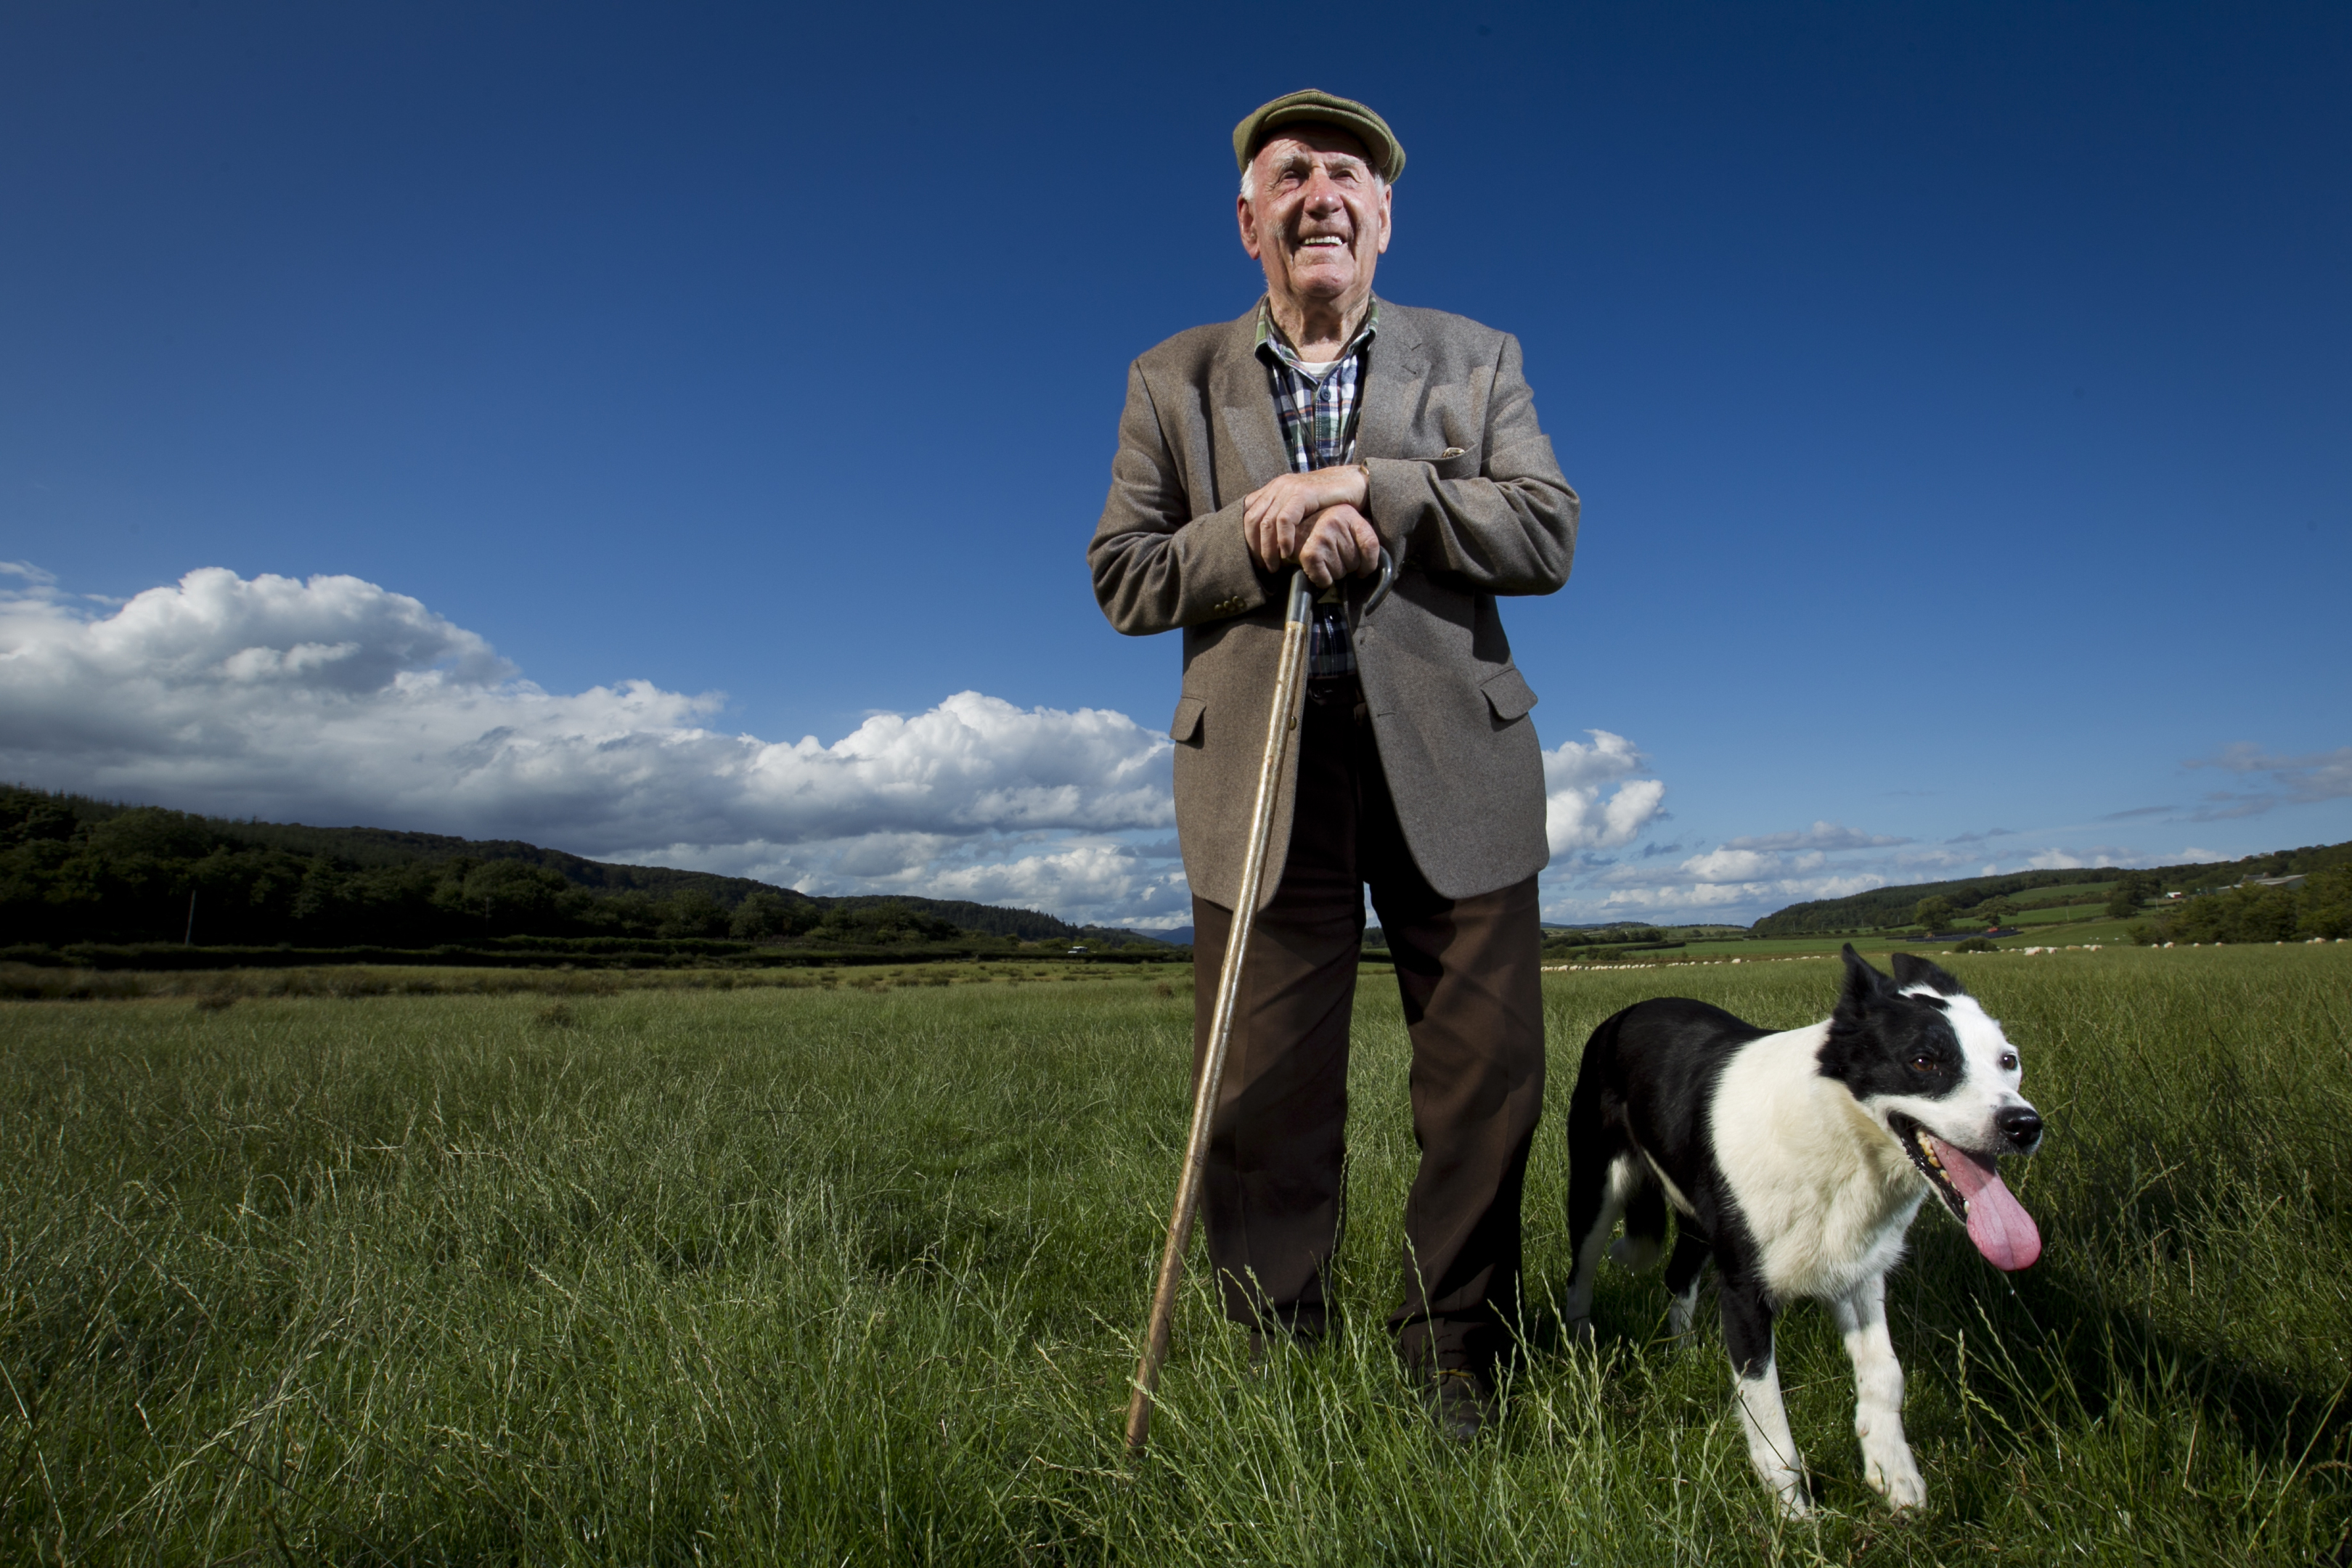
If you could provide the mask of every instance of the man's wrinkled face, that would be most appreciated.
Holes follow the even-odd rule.
[[[1350,304],[1370,291],[1376,262],[1390,240],[1391,191],[1372,175],[1361,142],[1339,128],[1303,123],[1277,132],[1262,146],[1252,162],[1254,192],[1237,204],[1241,236],[1246,252],[1263,265],[1270,289],[1277,296],[1324,304]]]

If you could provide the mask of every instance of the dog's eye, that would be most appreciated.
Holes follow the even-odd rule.
[[[1910,1064],[1914,1069],[1924,1072],[1935,1070],[1937,1065],[1936,1058],[1930,1054],[1921,1052],[1912,1057]]]
[[[2019,1059],[2015,1053],[2003,1053],[2000,1059],[2000,1065],[2002,1069],[2008,1071],[2012,1071],[2017,1069],[2019,1066]]]

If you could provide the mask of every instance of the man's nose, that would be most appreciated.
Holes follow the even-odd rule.
[[[1996,1128],[2016,1151],[2021,1153],[2032,1153],[2042,1140],[2044,1126],[2037,1111],[2028,1104],[2005,1108],[1995,1114]]]

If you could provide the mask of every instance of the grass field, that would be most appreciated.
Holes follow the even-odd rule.
[[[1820,962],[1549,975],[1552,1114],[1531,1174],[1528,1349],[1493,1440],[1457,1454],[1428,1431],[1381,1336],[1411,1163],[1402,1027],[1385,981],[1368,981],[1359,1016],[1340,1338],[1255,1380],[1199,1289],[1184,1306],[1150,1457],[1123,1465],[1118,1421],[1181,1139],[1190,1005],[1179,974],[1126,972],[1077,981],[515,994],[15,1002],[0,1018],[0,1555],[13,1562],[1514,1563],[2343,1562],[2352,1514],[2351,947],[2332,946],[1951,958],[2023,1048],[2029,1090],[2053,1125],[2045,1153],[2011,1173],[2049,1244],[2035,1270],[1998,1276],[1941,1213],[1924,1213],[1889,1300],[1930,1507],[1897,1521],[1861,1485],[1843,1352],[1816,1308],[1783,1319],[1780,1368],[1825,1512],[1784,1525],[1748,1471],[1710,1310],[1694,1343],[1665,1343],[1657,1279],[1604,1275],[1597,1352],[1565,1348],[1552,1307],[1567,1282],[1559,1125],[1582,1037],[1610,1010],[1669,987],[1782,1026],[1824,1012],[1835,970]]]

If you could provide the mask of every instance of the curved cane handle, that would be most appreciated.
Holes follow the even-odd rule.
[[[1379,581],[1363,605],[1360,617],[1367,617],[1383,602],[1393,587],[1395,577],[1394,562],[1390,552],[1382,547],[1379,559]]]
[[[1286,618],[1289,623],[1310,619],[1317,594],[1301,568],[1292,574]],[[1356,617],[1359,622],[1369,616],[1388,596],[1393,586],[1395,576],[1394,562],[1384,547],[1379,556],[1379,580]]]

